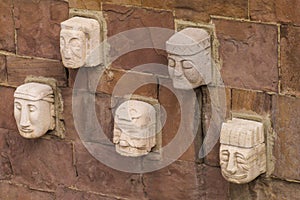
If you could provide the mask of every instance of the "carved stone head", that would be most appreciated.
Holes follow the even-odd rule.
[[[151,150],[156,144],[156,113],[155,108],[151,105],[147,103],[140,101],[134,100],[130,100],[121,104],[117,109],[115,114],[114,127],[114,134],[113,141],[116,146],[116,150],[120,155],[135,157],[144,155],[148,154]]]
[[[168,54],[168,58],[169,74],[172,80],[174,88],[183,89],[190,89],[195,88],[201,85],[206,85],[210,83],[212,78],[212,73],[210,36],[206,30],[195,28],[186,28],[181,31],[174,34],[166,43],[166,47]]]
[[[52,88],[49,85],[37,83],[27,83],[22,85],[17,88],[14,94],[14,114],[17,125],[20,135],[26,138],[37,138],[42,136],[49,130],[53,130],[55,127],[54,100],[54,96]]]
[[[65,67],[69,68],[90,67],[96,66],[100,64],[100,56],[99,52],[100,38],[100,26],[97,20],[80,17],[73,17],[61,23],[60,42],[60,50],[62,57],[62,61]]]
[[[221,141],[220,152],[220,163],[223,177],[227,180],[234,183],[240,184],[247,183],[253,180],[258,176],[266,171],[266,156],[264,138],[264,133],[263,124],[259,122],[234,118],[232,120],[222,124],[220,143]]]

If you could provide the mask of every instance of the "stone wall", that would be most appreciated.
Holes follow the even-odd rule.
[[[207,199],[298,199],[300,194],[300,108],[300,2],[283,0],[210,0],[76,0],[1,0],[0,5],[0,151],[0,199],[10,200],[43,199]],[[59,51],[59,39],[60,23],[68,18],[69,9],[73,8],[102,11],[106,21],[108,37],[133,28],[153,26],[174,29],[178,26],[178,22],[203,26],[209,25],[214,27],[221,64],[221,74],[226,87],[227,108],[231,111],[240,112],[251,112],[270,117],[275,133],[273,153],[275,160],[275,168],[270,178],[260,177],[251,183],[243,185],[228,184],[221,176],[218,157],[218,145],[203,159],[197,159],[198,152],[210,118],[210,102],[208,88],[204,87],[200,88],[202,99],[202,128],[197,138],[185,154],[169,166],[154,172],[142,174],[133,174],[117,171],[106,166],[90,155],[83,145],[74,126],[72,111],[72,89],[77,70],[70,70],[63,67]],[[35,140],[26,140],[19,136],[13,114],[13,94],[16,87],[22,84],[27,74],[57,78],[64,100],[64,117],[66,129],[66,136],[65,140],[47,137]],[[125,72],[135,66],[148,63],[156,63],[167,64],[166,52],[146,49],[126,54],[113,63],[110,70],[97,87],[96,104],[99,120],[108,136],[112,134],[113,119],[111,112],[110,97],[115,84]],[[152,79],[157,83],[143,86],[135,93],[157,99],[164,107],[169,116],[178,116],[178,103],[174,95],[166,88],[159,85],[163,81],[170,84],[170,79],[153,75],[138,74],[134,76],[136,80]],[[175,120],[167,119],[163,132],[163,143],[173,138],[178,128]]]

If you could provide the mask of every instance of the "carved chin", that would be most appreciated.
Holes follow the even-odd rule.
[[[239,174],[233,175],[223,170],[222,169],[222,174],[225,179],[231,182],[238,183],[246,183],[247,181],[248,174],[246,173],[243,174]]]
[[[118,143],[116,146],[116,151],[120,154],[124,156],[136,157],[141,156],[148,154],[148,151],[145,149],[140,149],[129,146],[120,146]]]

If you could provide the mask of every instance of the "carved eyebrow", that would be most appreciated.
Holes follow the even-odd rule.
[[[227,150],[222,150],[221,153],[224,154],[229,154],[229,151]]]
[[[235,155],[237,156],[235,157],[238,157],[242,159],[246,160],[246,159],[243,154],[237,152]]]

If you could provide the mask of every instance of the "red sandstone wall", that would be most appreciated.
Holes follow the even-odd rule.
[[[231,0],[227,1],[217,0],[206,1],[202,0],[73,0],[66,1],[51,0],[1,0],[0,5],[0,151],[0,199],[11,200],[43,199],[175,199],[297,199],[300,195],[300,122],[300,5],[300,1],[276,0]],[[228,184],[220,174],[218,155],[218,144],[206,158],[200,161],[196,159],[200,143],[196,141],[180,159],[164,169],[147,174],[130,174],[110,169],[92,157],[83,146],[74,127],[72,115],[72,87],[77,70],[67,70],[62,65],[59,50],[59,40],[60,22],[68,19],[68,8],[77,8],[89,10],[102,10],[107,22],[108,36],[136,27],[154,26],[174,29],[174,19],[182,19],[196,23],[207,24],[211,20],[215,26],[217,38],[220,43],[219,52],[222,63],[221,73],[226,86],[228,108],[233,111],[252,111],[262,115],[270,115],[276,134],[274,149],[275,163],[275,170],[270,179],[260,178],[250,184],[240,185]],[[44,138],[36,140],[25,140],[18,135],[13,115],[13,94],[15,87],[21,84],[27,75],[35,75],[53,77],[59,81],[65,103],[66,140]],[[112,67],[113,77],[104,77],[97,89],[96,104],[100,113],[106,113],[99,117],[107,134],[112,135],[112,117],[110,113],[110,96],[114,85],[124,73],[121,69],[127,70],[137,65],[149,62],[167,64],[165,53],[152,50],[144,50],[131,53],[115,62]],[[177,101],[167,88],[156,85],[146,85],[136,93],[158,99],[170,115],[174,115]],[[203,117],[210,116],[210,102],[207,88],[203,88]],[[172,137],[177,128],[169,119],[163,131],[166,140]],[[157,80],[154,76],[141,76],[136,79],[142,80],[146,78]]]

